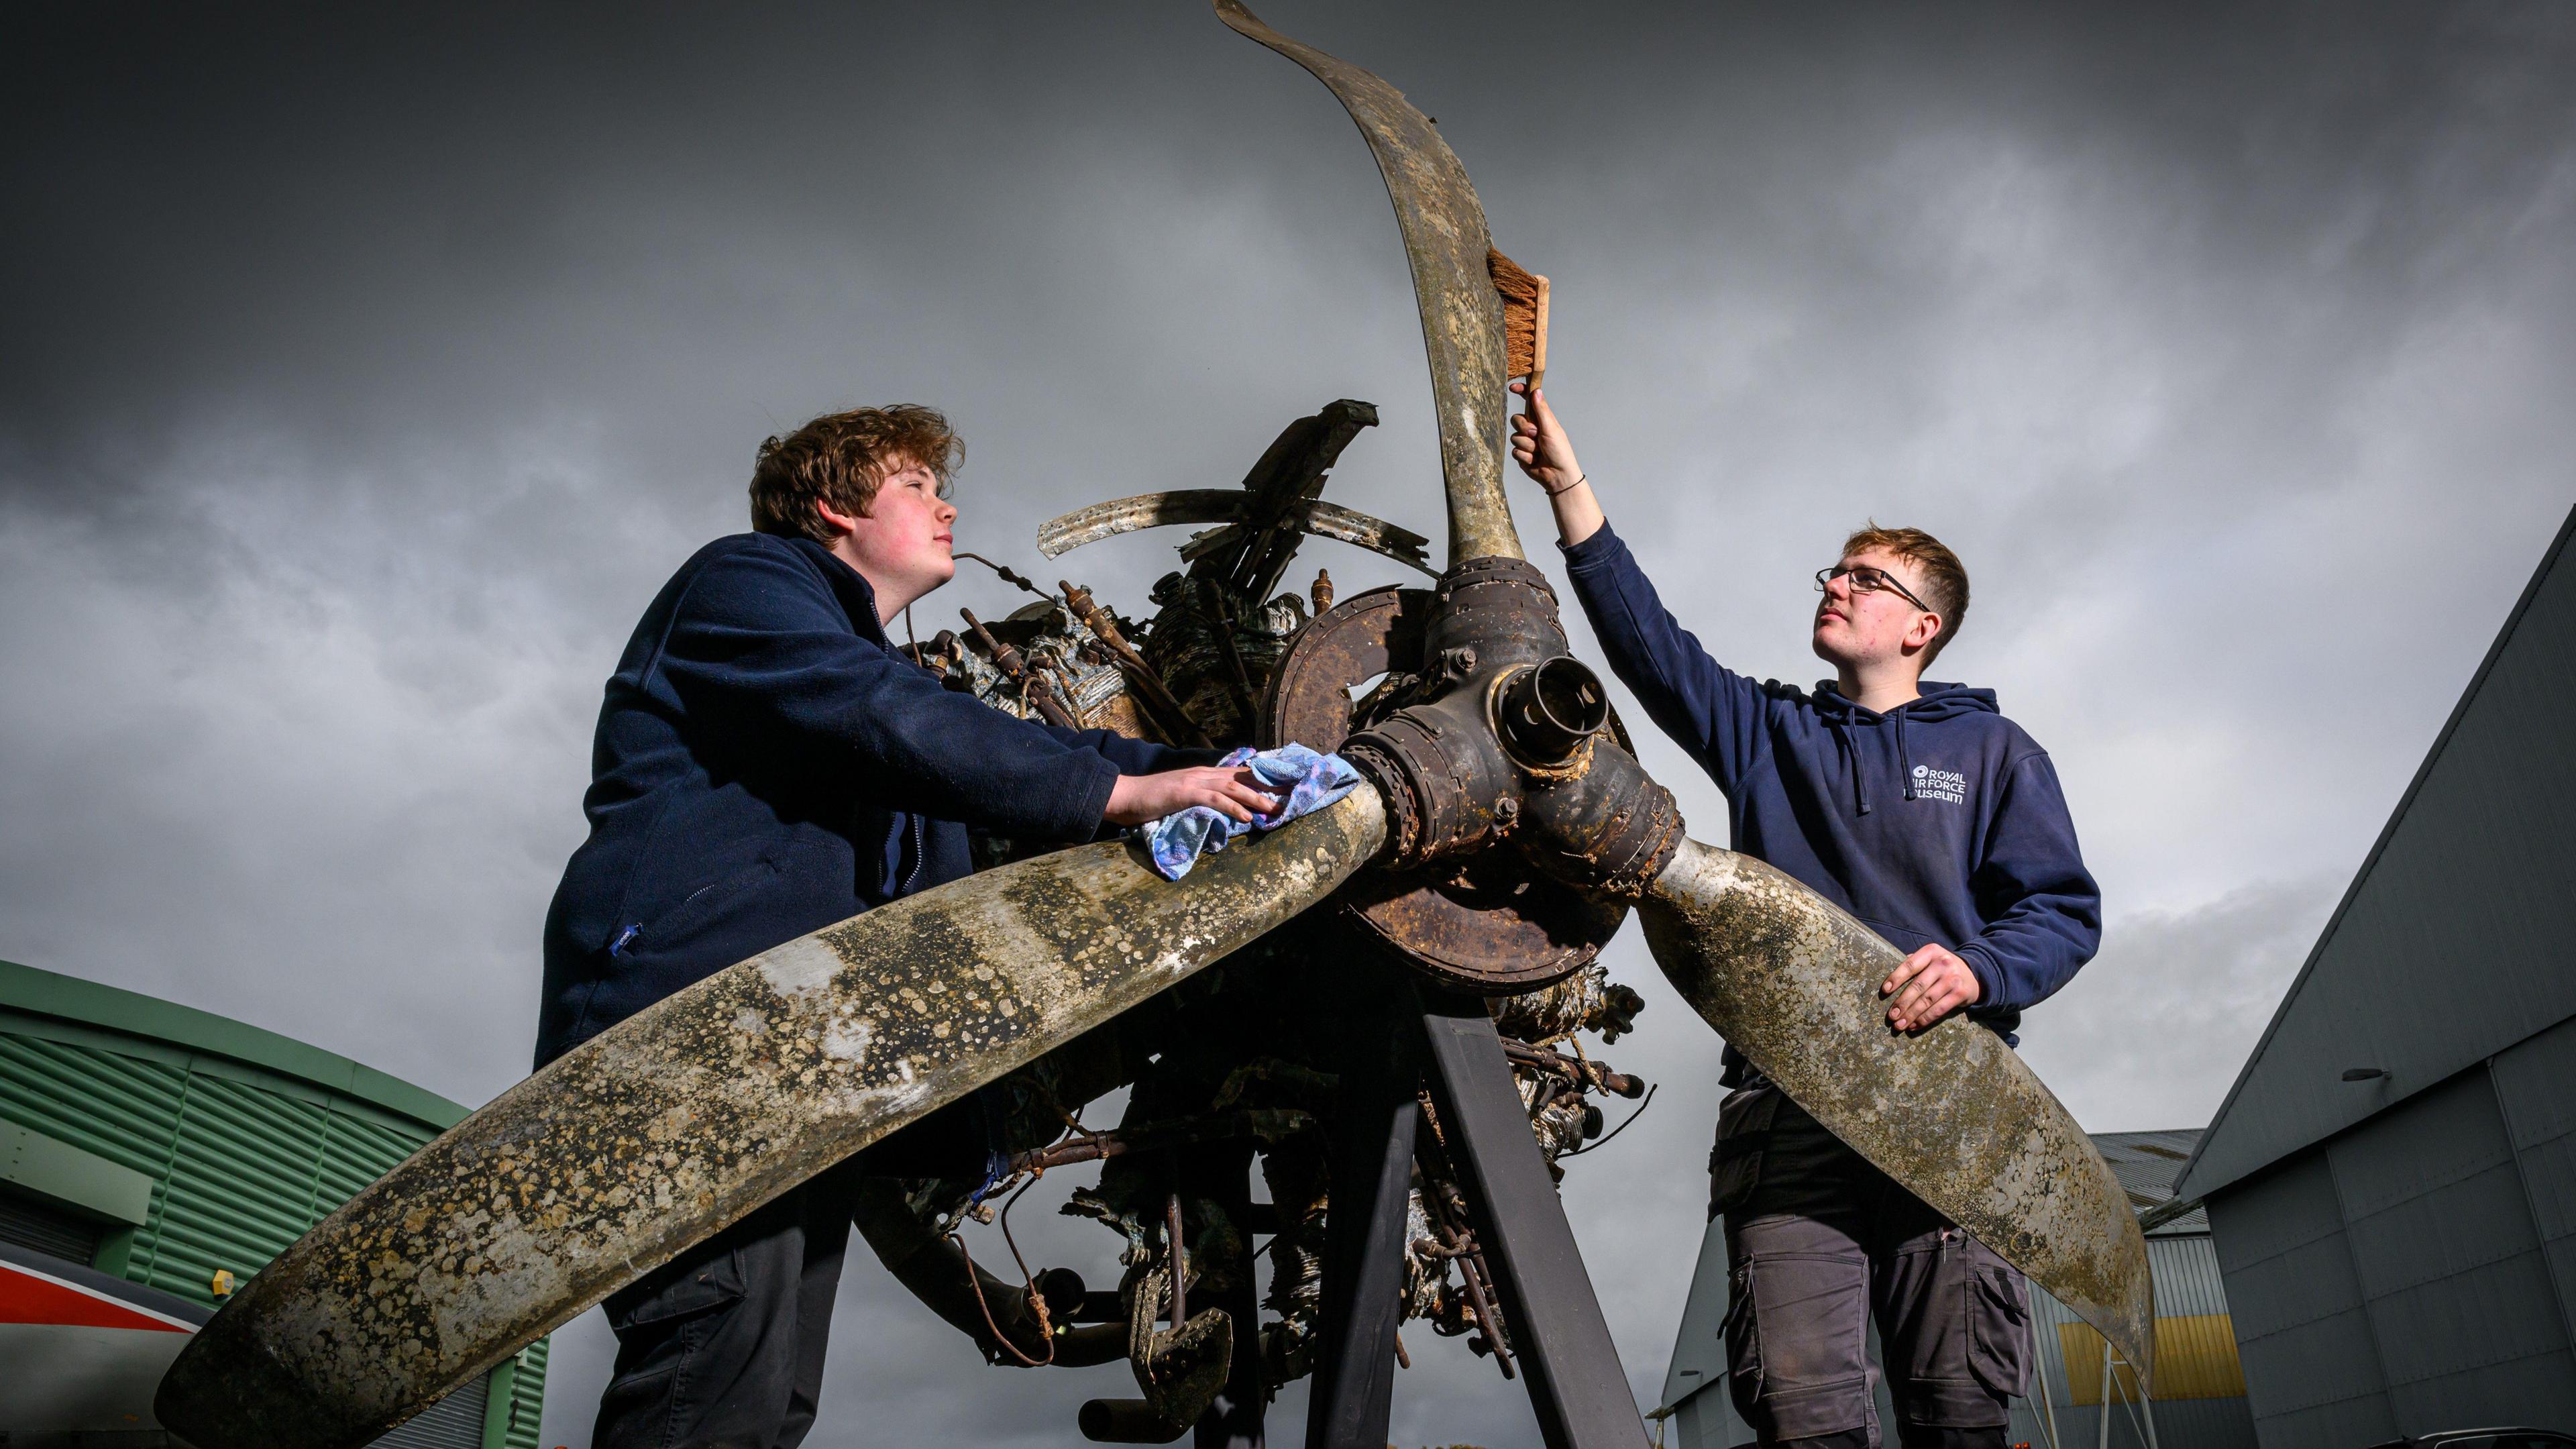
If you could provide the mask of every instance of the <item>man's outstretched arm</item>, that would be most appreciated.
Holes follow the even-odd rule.
[[[1694,635],[1679,626],[1606,518],[1562,428],[1542,392],[1531,398],[1529,412],[1511,416],[1513,457],[1526,474],[1549,493],[1576,598],[1594,629],[1614,674],[1636,695],[1658,727],[1700,761],[1723,789],[1732,792],[1761,751],[1765,702],[1761,686],[1720,666]]]
[[[792,561],[764,552],[745,552],[714,562],[693,582],[654,663],[701,716],[792,768],[865,777],[894,806],[1038,839],[1088,839],[1104,821],[1131,825],[1198,803],[1244,819],[1273,803],[1239,772],[1201,764],[1203,756],[1022,721],[941,685],[926,672],[848,631],[827,588]]]

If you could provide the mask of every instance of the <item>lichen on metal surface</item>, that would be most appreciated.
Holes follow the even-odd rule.
[[[196,1337],[165,1380],[157,1406],[162,1422],[202,1449],[316,1449],[364,1442],[684,1248],[889,1132],[1058,1046],[1261,936],[1323,897],[1380,847],[1384,811],[1366,787],[1331,808],[1204,861],[1184,882],[1163,882],[1124,843],[1078,847],[981,874],[871,912],[726,969],[577,1048],[452,1129],[322,1223],[259,1276]]]
[[[1502,306],[1486,267],[1490,241],[1486,218],[1463,166],[1422,113],[1378,76],[1272,30],[1237,0],[1212,0],[1217,15],[1229,27],[1301,65],[1325,84],[1347,108],[1376,158],[1396,213],[1415,286],[1429,360],[1449,510],[1451,566],[1469,557],[1523,557],[1503,489],[1502,466],[1506,406]]]
[[[1891,1031],[1877,987],[1904,954],[1801,883],[1760,861],[1686,840],[1639,908],[1654,957],[1690,1006],[1835,1135],[2040,1284],[2117,1344],[2124,1357],[2152,1379],[2152,1295],[2143,1239],[2115,1178],[2068,1112],[1999,1036],[1955,1015],[1918,1034]]]

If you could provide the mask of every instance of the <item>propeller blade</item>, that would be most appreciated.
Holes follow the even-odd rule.
[[[1379,165],[1396,213],[1413,278],[1430,364],[1450,522],[1449,565],[1487,556],[1523,557],[1503,488],[1506,387],[1502,305],[1488,270],[1489,233],[1481,204],[1464,168],[1424,115],[1376,75],[1275,32],[1237,0],[1213,0],[1215,12],[1227,26],[1303,66],[1331,90],[1354,118]]]
[[[338,1210],[247,1284],[186,1347],[163,1382],[154,1407],[162,1425],[200,1449],[333,1449],[365,1443],[617,1289],[847,1155],[1136,1005],[1317,903],[1381,848],[1386,826],[1381,798],[1366,784],[1335,806],[1205,858],[1179,883],[1161,880],[1126,843],[1093,844],[996,869],[884,906],[726,969],[567,1053],[430,1144]]]
[[[1997,1035],[1956,1015],[1909,1037],[1888,1029],[1878,987],[1905,955],[1804,885],[1758,860],[1686,840],[1638,907],[1650,947],[1664,973],[1696,1011],[1827,1128],[1892,1178],[1957,1223],[2103,1333],[2146,1385],[2153,1381],[2152,1287],[2143,1237],[2122,1188],[2064,1106]]]

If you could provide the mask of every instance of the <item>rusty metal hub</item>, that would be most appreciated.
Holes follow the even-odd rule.
[[[1589,668],[1569,656],[1552,589],[1537,569],[1519,558],[1471,558],[1442,577],[1436,590],[1382,589],[1356,596],[1319,616],[1293,640],[1265,699],[1261,742],[1340,750],[1378,784],[1389,806],[1389,851],[1379,868],[1345,888],[1343,906],[1374,934],[1442,984],[1492,996],[1548,986],[1590,962],[1625,919],[1623,896],[1642,886],[1679,838],[1679,818],[1670,796],[1647,779],[1612,731],[1606,692]],[[1356,702],[1352,689],[1376,681]]]

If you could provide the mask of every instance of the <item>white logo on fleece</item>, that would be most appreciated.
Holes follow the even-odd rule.
[[[1912,787],[1914,798],[1938,800],[1954,804],[1965,804],[1967,781],[1964,773],[1939,770],[1917,763],[1912,770],[1913,782]]]

